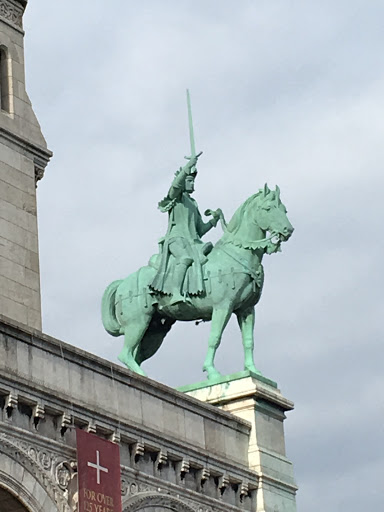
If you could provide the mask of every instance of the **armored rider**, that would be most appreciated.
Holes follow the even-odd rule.
[[[218,213],[212,212],[213,218],[205,223],[202,219],[197,203],[191,196],[194,191],[195,178],[197,173],[196,164],[200,154],[191,157],[186,165],[177,172],[166,197],[158,205],[160,211],[169,213],[167,233],[160,243],[162,247],[159,269],[151,285],[152,291],[172,295],[171,305],[187,301],[187,295],[199,295],[204,291],[202,265],[206,260],[206,256],[213,247],[210,242],[204,244],[200,238],[212,228],[216,226],[219,219]]]

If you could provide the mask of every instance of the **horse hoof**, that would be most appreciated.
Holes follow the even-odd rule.
[[[208,381],[212,381],[220,379],[222,376],[215,368],[211,367],[209,368],[204,366],[203,369],[207,374],[207,379]]]
[[[145,376],[146,376],[146,374],[138,364],[133,360],[129,358],[125,358],[124,356],[119,355],[118,357],[119,361],[123,363],[127,368],[129,370],[140,375]]]

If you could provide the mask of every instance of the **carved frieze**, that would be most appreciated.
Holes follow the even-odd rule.
[[[124,509],[124,512],[134,512],[143,510],[146,510],[146,507],[151,508],[151,510],[155,507],[160,510],[176,512],[195,512],[195,510],[178,499],[167,495],[158,494],[146,493],[142,495],[135,496],[129,504],[128,503]]]
[[[22,28],[22,24],[23,10],[22,6],[18,3],[14,2],[10,0],[0,0],[0,18],[3,18],[20,28]]]

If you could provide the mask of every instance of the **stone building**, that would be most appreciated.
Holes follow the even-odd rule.
[[[242,374],[212,387],[196,386],[180,392],[130,372],[112,363],[45,335],[41,331],[41,316],[36,208],[36,183],[43,175],[46,164],[51,156],[25,90],[22,18],[27,0],[0,0],[0,382],[0,512],[74,512],[78,509],[75,428],[81,428],[119,444],[121,461],[121,492],[124,511],[161,512],[226,512],[230,511],[295,512],[295,485],[291,464],[285,456],[283,423],[286,413],[294,405],[282,396],[274,382]]]

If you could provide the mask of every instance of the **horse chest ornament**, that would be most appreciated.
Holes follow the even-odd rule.
[[[287,217],[287,211],[280,199],[280,189],[270,190],[267,185],[249,198],[239,207],[227,225],[221,209],[205,211],[205,215],[212,217],[205,223],[196,202],[191,196],[197,174],[196,165],[201,153],[196,154],[193,131],[190,98],[187,90],[191,154],[186,165],[176,173],[167,195],[159,204],[160,211],[168,214],[168,228],[165,235],[159,242],[159,253],[152,256],[149,263],[124,279],[112,282],[104,293],[102,301],[102,319],[104,327],[111,336],[124,336],[124,345],[118,359],[131,370],[145,376],[141,366],[142,362],[153,356],[160,347],[166,335],[176,321],[211,321],[208,349],[203,368],[211,382],[221,377],[214,365],[214,358],[225,328],[232,314],[237,316],[244,348],[244,369],[260,375],[254,364],[254,308],[261,296],[264,277],[262,262],[263,254],[271,254],[281,250],[279,246],[291,236],[293,228]],[[224,233],[217,243],[203,242],[202,237],[217,225],[219,221]]]

